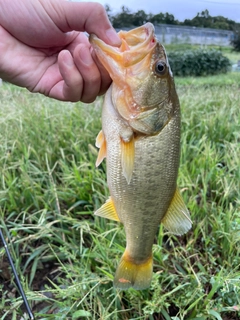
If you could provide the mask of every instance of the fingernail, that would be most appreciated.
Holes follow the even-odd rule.
[[[120,46],[121,44],[121,40],[118,35],[114,29],[111,28],[106,31],[106,35],[109,40],[110,43],[108,43],[114,46]]]
[[[71,52],[66,51],[65,53],[64,51],[64,61],[68,66],[72,67],[74,64],[72,57],[70,53]]]
[[[84,48],[86,47],[82,48],[79,50],[79,54],[81,59],[86,65],[90,65],[92,62],[92,58],[88,48]]]

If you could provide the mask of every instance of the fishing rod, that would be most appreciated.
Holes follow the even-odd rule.
[[[29,305],[28,301],[22,286],[19,278],[15,267],[9,250],[6,242],[3,235],[2,230],[0,227],[0,237],[3,244],[10,264],[15,278],[16,284],[21,295],[26,309],[30,319],[33,320],[34,320],[34,316]]]

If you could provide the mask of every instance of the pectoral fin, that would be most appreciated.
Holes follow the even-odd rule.
[[[129,184],[131,180],[134,167],[135,150],[134,139],[133,137],[128,141],[127,142],[122,139],[121,140],[121,162],[122,166],[123,174]]]
[[[94,213],[94,214],[101,217],[106,218],[111,220],[120,221],[116,211],[112,200],[111,197]]]
[[[106,141],[102,130],[101,130],[98,135],[96,139],[96,147],[100,148],[99,151],[98,156],[96,162],[96,167],[98,167],[106,156],[107,151],[106,146]]]
[[[192,226],[192,222],[190,218],[189,212],[186,206],[178,189],[179,188],[177,188],[174,195],[168,210],[166,214],[162,220],[163,225],[172,233],[177,235],[181,235],[187,232],[191,227]]]

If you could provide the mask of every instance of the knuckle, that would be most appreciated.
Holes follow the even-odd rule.
[[[100,14],[104,14],[105,16],[105,9],[103,5],[98,2],[94,3],[95,12],[98,12]]]
[[[87,104],[93,103],[95,101],[96,97],[96,96],[92,97],[85,97],[87,98],[83,97],[81,101]]]
[[[91,19],[89,20],[94,20],[101,24],[106,24],[107,21],[108,23],[108,19],[106,11],[103,5],[97,2],[95,4],[94,2],[94,7],[92,12],[91,15]]]

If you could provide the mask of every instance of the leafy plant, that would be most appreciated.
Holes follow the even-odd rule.
[[[219,51],[212,49],[213,50],[201,49],[195,50],[179,51],[169,52],[168,56],[170,65],[174,75],[181,76],[203,76],[219,74],[228,72],[231,65],[230,60],[226,57]]]
[[[234,36],[232,40],[231,41],[231,45],[233,46],[234,50],[240,52],[240,28],[239,26],[235,28],[234,32]]]

